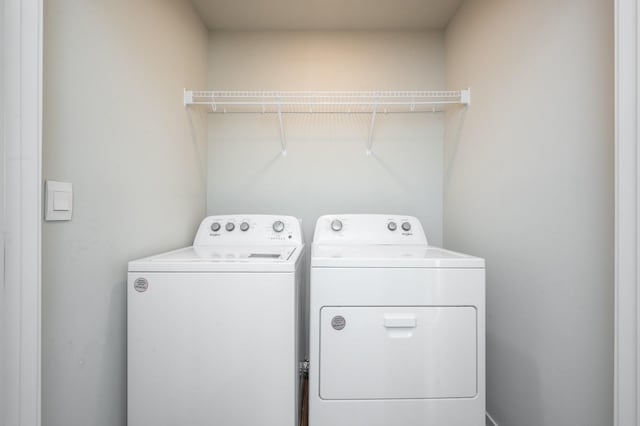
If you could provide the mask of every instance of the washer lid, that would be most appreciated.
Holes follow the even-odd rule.
[[[295,265],[303,250],[304,245],[284,245],[280,246],[272,245],[237,245],[233,246],[193,246],[129,262],[129,272],[291,272],[295,271]]]
[[[426,245],[329,245],[315,244],[312,250],[311,267],[393,267],[430,268],[485,268],[485,263],[484,259]]]

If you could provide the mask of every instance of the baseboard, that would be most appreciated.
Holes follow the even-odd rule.
[[[493,419],[489,413],[487,411],[486,416],[486,426],[498,426],[497,422]]]

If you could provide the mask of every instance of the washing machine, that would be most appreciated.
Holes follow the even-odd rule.
[[[310,304],[309,425],[317,426],[485,426],[485,263],[483,259],[429,246],[421,224],[415,217],[391,215],[328,215],[317,220],[311,256]]]
[[[295,217],[259,215],[208,216],[200,225],[193,246],[131,262],[128,266],[128,426],[218,426],[297,426],[300,396],[299,363],[305,355],[300,325],[303,241],[300,223]]]

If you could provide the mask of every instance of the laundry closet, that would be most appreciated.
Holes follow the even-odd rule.
[[[318,216],[340,213],[379,213],[417,216],[431,245],[476,255],[486,260],[486,327],[487,423],[503,426],[605,426],[613,423],[614,67],[613,0],[427,0],[325,2],[196,0],[77,1],[51,0],[44,3],[43,179],[73,183],[73,215],[70,221],[42,221],[42,426],[126,426],[127,360],[126,271],[129,260],[191,245],[200,221],[208,215],[273,214],[301,217],[305,241],[310,244]]]

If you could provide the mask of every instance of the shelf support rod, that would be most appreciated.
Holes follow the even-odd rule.
[[[281,144],[282,155],[285,156],[287,155],[286,143],[286,139],[284,130],[283,119],[281,103],[279,98],[278,97],[277,106],[277,111],[279,123]]]
[[[371,156],[372,152],[373,134],[375,126],[377,111],[379,100],[379,96],[376,96],[373,107],[372,115],[366,148],[366,152],[367,156]]]
[[[210,111],[211,113],[215,113],[217,110],[217,106],[216,101],[214,97],[211,97],[211,102],[209,105]]]

